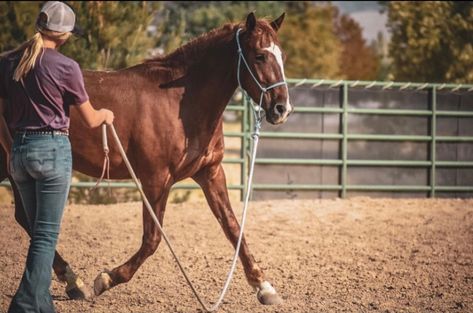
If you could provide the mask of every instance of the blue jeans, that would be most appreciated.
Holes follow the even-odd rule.
[[[10,165],[11,174],[18,188],[28,221],[29,231],[31,239],[26,261],[25,270],[19,287],[10,305],[8,313],[53,313],[55,310],[49,290],[52,276],[52,268],[57,240],[60,229],[60,225],[70,186],[72,166],[71,146],[67,136],[55,134],[46,135],[16,134],[14,140]]]

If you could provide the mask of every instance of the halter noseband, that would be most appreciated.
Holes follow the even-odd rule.
[[[262,108],[262,103],[264,94],[270,90],[279,86],[286,85],[288,83],[284,80],[273,84],[267,87],[263,87],[251,70],[245,58],[240,44],[239,35],[242,30],[243,29],[239,28],[236,34],[236,39],[238,50],[238,54],[239,56],[238,61],[237,78],[239,86],[242,90],[244,90],[241,84],[240,75],[241,59],[243,61],[247,69],[254,81],[257,85],[261,91],[261,95],[260,96],[258,112],[254,109],[256,123],[260,124],[262,120],[261,112]]]

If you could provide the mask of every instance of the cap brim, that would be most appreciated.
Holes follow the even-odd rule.
[[[73,31],[72,29],[71,33],[77,36],[82,36],[84,35],[84,31],[83,30],[80,26],[76,25],[75,24]]]

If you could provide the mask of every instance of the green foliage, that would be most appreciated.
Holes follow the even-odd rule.
[[[149,50],[155,47],[159,33],[152,36],[148,34],[147,28],[155,14],[163,7],[161,3],[141,1],[118,2],[114,1],[75,1],[69,3],[75,10],[79,25],[83,28],[85,33],[83,37],[73,37],[61,48],[61,52],[77,61],[83,68],[98,69],[110,68],[114,69],[126,67],[141,62],[147,55]],[[2,31],[0,35],[0,51],[5,51],[16,47],[34,34],[36,18],[41,6],[40,2],[5,1],[0,3],[0,27]]]
[[[308,77],[367,79],[373,77],[377,59],[368,48],[361,37],[361,29],[354,21],[345,16],[340,18],[336,7],[330,4],[314,5],[309,2],[247,1],[236,1],[224,2],[216,1],[200,2],[192,1],[172,2],[157,2],[135,1],[124,2],[110,1],[71,1],[70,4],[76,12],[79,24],[86,31],[83,38],[71,38],[60,51],[78,61],[83,68],[96,69],[116,69],[126,67],[140,62],[147,57],[152,49],[158,47],[164,52],[170,52],[197,36],[228,22],[243,22],[249,12],[254,11],[260,17],[276,18],[284,12],[288,13],[280,34],[282,45],[288,57],[286,68],[289,77]],[[4,31],[0,35],[0,50],[4,51],[14,48],[34,34],[34,23],[42,3],[5,1],[0,3],[0,25]],[[149,24],[156,26],[156,31],[151,34],[147,31]]]
[[[378,71],[377,75],[376,80],[381,81],[392,80],[390,76],[389,71],[391,64],[388,54],[388,46],[389,42],[385,38],[382,32],[378,32],[377,38],[371,42],[370,47],[374,53],[378,61]]]
[[[121,68],[140,63],[147,55],[149,50],[156,45],[156,36],[150,36],[147,31],[147,27],[151,22],[154,15],[161,7],[161,3],[140,1],[121,2],[113,1],[79,1],[81,2],[70,2],[78,17],[79,24],[85,31],[84,38],[78,38],[67,45],[62,49],[63,53],[78,61],[84,67],[94,69]]]
[[[463,83],[473,83],[473,3],[465,1],[450,1],[444,2],[438,1],[410,2],[395,1],[387,3],[388,15],[388,27],[393,35],[390,45],[390,55],[393,61],[392,74],[396,80]]]
[[[163,34],[159,43],[165,52],[170,52],[197,36],[230,22],[244,22],[248,13],[254,11],[260,17],[276,18],[284,12],[284,4],[277,1],[213,1],[202,2],[188,1],[174,2],[168,1],[165,6],[159,17],[160,31]]]
[[[333,79],[342,77],[339,60],[340,60],[342,51],[342,46],[335,31],[334,22],[337,12],[335,7],[331,5],[308,5],[294,4],[289,7],[288,16],[280,31],[280,39],[284,50],[287,55],[287,59],[285,68],[287,76],[298,78],[329,78]]]
[[[0,1],[0,29],[2,30],[0,33],[0,52],[11,50],[15,48],[28,39],[35,33],[35,24],[37,16],[39,12],[41,3],[29,1],[21,1],[17,2],[13,1]]]

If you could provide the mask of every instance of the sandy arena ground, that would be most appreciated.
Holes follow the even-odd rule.
[[[404,200],[356,198],[348,200],[313,200],[252,202],[247,227],[247,239],[258,262],[285,302],[278,306],[267,307],[259,304],[254,293],[245,281],[241,266],[238,267],[228,295],[219,312],[473,312],[473,200]],[[141,238],[141,207],[139,202],[105,206],[68,206],[64,218],[58,248],[89,286],[100,271],[120,264],[129,258],[139,246]],[[74,301],[66,299],[62,284],[53,279],[52,289],[58,313],[81,312],[145,313],[150,312],[202,312],[174,263],[167,247],[162,243],[156,254],[150,257],[129,283],[121,285],[90,301]],[[204,201],[168,205],[165,225],[178,253],[199,289],[207,300],[215,301],[229,267],[232,251],[217,223]],[[0,311],[5,312],[21,277],[28,243],[26,235],[14,221],[12,205],[2,205],[0,209]]]

